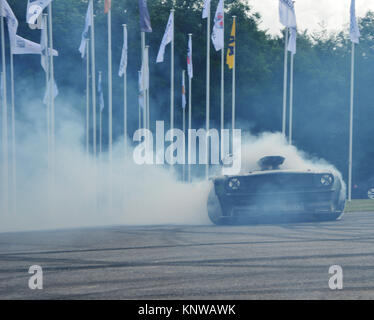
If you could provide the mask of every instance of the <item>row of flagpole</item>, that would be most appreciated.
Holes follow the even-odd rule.
[[[40,15],[44,22],[47,16],[41,14],[44,9],[48,6],[48,12],[49,48],[48,41],[45,32],[42,38],[45,43],[38,44],[17,35],[18,21],[6,0],[0,0],[0,7],[1,31],[1,59],[2,63],[1,84],[2,120],[3,174],[3,197],[1,201],[5,212],[8,212],[9,207],[8,198],[9,176],[8,171],[9,167],[8,158],[8,109],[7,96],[5,44],[4,19],[6,19],[8,28],[10,47],[10,85],[11,107],[11,150],[12,168],[11,173],[12,179],[11,183],[12,197],[12,210],[16,212],[17,177],[16,162],[16,136],[15,113],[14,54],[40,54],[42,58],[41,63],[47,74],[46,66],[48,65],[48,72],[46,84],[46,90],[44,102],[47,106],[47,116],[48,166],[53,170],[49,170],[51,173],[49,181],[53,183],[55,154],[54,153],[54,146],[55,140],[54,131],[54,97],[58,94],[53,75],[53,55],[58,55],[57,51],[53,50],[52,23],[52,7],[51,0],[42,0],[30,11],[30,0],[28,3],[26,21],[30,25],[35,25],[37,19]],[[44,29],[48,29],[46,23],[43,24]],[[45,62],[48,55],[49,63]]]
[[[141,96],[139,100],[139,127],[150,128],[149,89],[149,47],[145,45],[145,33],[152,31],[147,5],[145,0],[140,0],[139,4],[141,28],[142,67],[140,73],[140,88]],[[174,66],[174,14],[175,10],[171,8],[169,18],[156,61],[158,63],[163,62],[166,45],[171,44],[170,107],[170,128],[174,129],[174,81],[175,77]],[[221,129],[224,128],[224,36],[224,22],[223,17],[224,1],[220,0],[217,9],[215,17],[215,25],[213,31],[212,39],[217,51],[222,49],[221,56]],[[109,157],[111,160],[112,140],[112,88],[111,35],[111,1],[105,1],[105,11],[108,15],[108,80],[109,102]],[[210,1],[204,1],[203,18],[208,18],[207,27],[207,72],[206,95],[206,128],[209,132],[210,124],[210,18]],[[126,138],[127,132],[127,116],[126,71],[121,60],[122,73],[120,70],[120,76],[124,75],[124,133]],[[89,4],[88,14],[92,17],[89,23],[86,17],[86,25],[84,33],[87,37],[87,29],[91,26],[91,56],[93,56],[93,32],[94,28],[93,15],[93,4],[91,0]],[[235,109],[235,67],[230,66],[233,70],[233,109]],[[94,58],[92,57],[91,73],[93,74],[92,81],[92,93],[94,96]],[[124,51],[127,38],[127,28],[124,24]],[[234,55],[234,51],[235,41],[231,49],[231,55]],[[95,135],[96,129],[94,124],[94,133],[93,142],[95,146]],[[206,174],[209,175],[209,169],[207,164],[206,169]],[[87,67],[87,82],[89,77],[88,65]],[[95,112],[95,104],[93,100],[93,112]],[[88,105],[89,101],[88,94],[86,98]],[[235,120],[233,119],[233,128],[235,125]],[[100,139],[102,134],[100,126]],[[235,118],[235,110],[232,113]],[[94,156],[96,154],[94,145]],[[217,41],[214,38],[220,37]],[[219,43],[217,46],[215,40]],[[218,35],[214,33],[221,33]],[[140,117],[142,113],[142,120]],[[95,119],[92,120],[96,123]]]
[[[294,62],[294,56],[296,52],[296,18],[294,5],[294,1],[288,0],[279,0],[279,10],[280,22],[286,27],[285,32],[285,42],[284,65],[283,102],[282,125],[282,131],[283,135],[286,135],[286,119],[287,97],[287,85],[288,63],[288,51],[291,52],[290,80],[290,89],[289,96],[290,100],[289,121],[289,135],[288,140],[290,144],[292,143],[293,113],[293,84]],[[349,124],[349,142],[348,165],[348,201],[351,201],[352,197],[352,176],[353,154],[353,128],[354,106],[354,90],[355,68],[355,45],[359,43],[360,34],[355,13],[355,0],[351,0],[350,9],[350,28],[351,50],[351,68],[350,91]],[[289,37],[289,31],[290,33],[290,40]]]

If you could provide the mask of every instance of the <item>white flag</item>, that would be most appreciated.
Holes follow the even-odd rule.
[[[174,26],[173,15],[171,12],[169,18],[166,28],[158,53],[156,62],[159,63],[164,61],[164,57],[165,49],[166,45],[170,43],[172,41],[174,32],[173,27]]]
[[[16,35],[16,40],[13,46],[12,47],[12,53],[15,54],[42,54],[42,48],[40,44],[31,41]],[[58,56],[58,51],[54,50],[53,49],[53,54],[54,56]],[[50,48],[48,51],[49,55],[50,53]]]
[[[42,52],[42,48],[40,44],[31,41],[16,35],[16,40],[13,46],[12,47],[12,53],[15,54],[41,54]]]
[[[182,108],[185,109],[186,105],[186,96],[185,83],[185,79],[184,74],[183,72],[182,83]]]
[[[127,69],[128,51],[128,41],[127,28],[125,28],[124,31],[124,41],[122,51],[120,66],[119,71],[119,77],[122,77],[126,71]]]
[[[208,13],[210,9],[210,4],[211,0],[204,0],[203,10],[202,14],[202,18],[204,19],[208,17]]]
[[[46,6],[48,6],[52,0],[28,0],[27,9],[26,22],[29,24],[36,24],[36,21]]]
[[[296,45],[297,33],[297,29],[295,28],[290,28],[289,32],[290,34],[289,42],[288,44],[288,48],[287,48],[292,54],[296,54]]]
[[[350,15],[350,37],[352,42],[358,44],[359,42],[360,33],[356,18],[355,11],[355,0],[351,0]]]
[[[45,72],[47,72],[49,63],[48,58],[48,53],[47,55],[48,47],[48,41],[47,32],[46,19],[44,16],[42,21],[41,38],[40,42],[41,50],[41,65]]]
[[[18,21],[9,5],[6,0],[2,0],[2,10],[1,15],[7,20],[8,32],[11,45],[12,47],[16,39],[16,35],[18,27]]]
[[[187,66],[188,74],[189,78],[193,79],[193,68],[192,51],[192,40],[190,37],[188,43],[187,60]]]
[[[296,18],[293,1],[291,0],[279,0],[279,14],[280,22],[286,27],[291,27],[296,28]]]
[[[214,25],[212,35],[212,40],[216,51],[222,50],[224,47],[224,13],[223,2],[224,1],[220,0],[218,4],[214,20]]]
[[[83,32],[82,35],[81,43],[79,49],[82,58],[84,58],[86,53],[86,41],[89,37],[88,31],[92,24],[92,2],[89,2],[89,3],[86,15],[85,23],[85,27]]]
[[[47,86],[44,97],[43,102],[47,106],[50,100],[51,92],[50,94],[51,88],[51,80],[49,80]],[[53,78],[53,99],[55,99],[58,95],[59,94],[58,89],[56,83]]]

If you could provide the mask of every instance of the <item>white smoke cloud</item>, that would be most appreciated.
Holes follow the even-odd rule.
[[[312,170],[337,170],[325,160],[316,158],[312,158],[304,152],[297,149],[294,145],[290,145],[281,133],[273,133],[265,132],[258,136],[245,135],[243,136],[242,151],[242,172],[247,172],[261,169],[256,162],[261,158],[267,156],[283,156],[285,159],[282,169],[305,170],[311,169]]]
[[[253,171],[259,170],[260,168],[257,161],[263,157],[268,156],[281,156],[286,159],[280,169],[293,170],[330,171],[339,176],[343,182],[341,197],[345,197],[346,191],[346,187],[341,174],[334,166],[323,159],[310,156],[306,153],[297,149],[294,145],[290,145],[281,133],[273,133],[265,132],[258,136],[252,136],[248,134],[243,136],[242,151],[242,173],[247,173]]]
[[[17,126],[17,211],[12,210],[11,202],[9,212],[0,211],[0,232],[114,225],[147,225],[166,224],[205,225],[210,224],[207,212],[207,198],[212,184],[203,180],[190,184],[180,182],[174,169],[160,166],[136,165],[132,158],[132,149],[128,150],[126,159],[124,156],[123,138],[119,139],[113,150],[113,163],[109,165],[107,153],[103,154],[101,159],[94,160],[93,156],[87,157],[84,144],[84,120],[76,109],[70,105],[58,105],[58,120],[56,130],[56,161],[55,180],[52,184],[48,171],[45,107],[37,103],[29,104]],[[322,160],[309,158],[293,146],[289,146],[281,134],[265,133],[257,137],[247,135],[243,137],[242,159],[242,173],[258,169],[257,160],[266,155],[280,155],[286,158],[284,169],[328,169],[336,171],[334,167]]]
[[[12,201],[9,202],[9,212],[0,212],[0,232],[19,230],[34,230],[111,225],[189,224],[210,224],[205,207],[210,183],[198,182],[191,184],[185,184],[177,180],[177,175],[173,169],[153,166],[137,166],[132,159],[132,150],[128,150],[129,157],[124,157],[123,138],[114,146],[112,166],[109,165],[107,152],[95,162],[93,156],[87,157],[85,153],[84,138],[84,121],[70,105],[59,106],[59,118],[56,130],[56,161],[55,180],[52,184],[48,171],[47,141],[45,123],[45,107],[29,103],[29,107],[26,111],[25,122],[18,122],[17,161],[17,211],[12,210]],[[112,187],[110,187],[110,172],[112,172]]]

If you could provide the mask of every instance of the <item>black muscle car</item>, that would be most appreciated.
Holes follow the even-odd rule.
[[[341,217],[343,213],[346,199],[345,190],[343,189],[344,183],[338,174],[328,170],[322,171],[308,170],[304,171],[290,170],[282,170],[280,167],[286,158],[278,156],[263,157],[257,162],[262,170],[234,176],[221,176],[212,179],[213,185],[208,198],[208,215],[212,222],[217,224],[265,223],[298,221],[335,220]]]

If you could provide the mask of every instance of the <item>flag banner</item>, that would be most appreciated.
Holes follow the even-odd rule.
[[[184,74],[183,72],[182,83],[182,108],[185,109],[186,105],[186,96],[185,83],[185,79]]]
[[[41,36],[40,44],[41,48],[41,65],[45,72],[48,72],[49,66],[48,68],[49,63],[48,54],[47,55],[48,47],[48,42],[47,29],[46,25],[47,23],[45,18],[43,17],[42,23]]]
[[[101,73],[99,73],[98,86],[99,102],[100,108],[100,112],[103,112],[105,106],[104,103],[104,99],[102,87],[102,78]]]
[[[90,2],[88,6],[87,13],[86,12],[85,26],[84,30],[82,34],[81,45],[80,43],[79,52],[81,53],[81,57],[84,58],[86,53],[86,40],[89,39],[89,28],[91,27],[92,23],[92,2]]]
[[[210,9],[210,4],[211,0],[204,0],[203,8],[202,17],[204,19],[208,17],[208,13]]]
[[[42,48],[40,44],[31,41],[16,35],[16,40],[13,46],[12,47],[12,54],[42,54]],[[58,51],[54,50],[53,49],[53,54],[54,56],[58,56]],[[49,55],[50,53],[50,48],[48,51]]]
[[[111,0],[105,0],[104,11],[104,13],[108,13],[109,11],[110,9],[111,11]]]
[[[222,50],[224,47],[224,19],[223,2],[224,1],[220,0],[218,4],[214,20],[214,25],[212,35],[211,37],[216,51]]]
[[[227,55],[226,62],[229,68],[229,69],[233,69],[234,65],[234,59],[236,48],[236,20],[233,21],[232,29],[229,41]]]
[[[296,45],[297,33],[297,29],[295,28],[290,28],[289,32],[290,34],[289,42],[288,44],[288,48],[287,48],[292,54],[296,54]]]
[[[193,79],[193,68],[192,51],[192,39],[190,38],[188,42],[187,60],[187,66],[188,74],[189,78]]]
[[[16,35],[18,27],[18,21],[9,5],[6,0],[2,0],[2,11],[1,15],[6,19],[8,28],[9,37],[11,45],[12,46],[13,46],[16,39]]]
[[[357,44],[359,43],[360,33],[359,28],[357,22],[355,11],[355,0],[351,0],[350,15],[350,38],[352,42]]]
[[[48,105],[50,100],[51,83],[50,81],[52,80],[49,80],[47,86],[44,97],[43,102],[46,105]],[[59,94],[57,86],[55,81],[52,78],[53,84],[53,99],[55,99],[58,95]]]
[[[279,0],[279,14],[280,22],[286,27],[291,27],[296,28],[296,17],[294,8],[294,4],[292,0]]]
[[[141,74],[142,87],[143,91],[149,89],[149,58],[148,51],[149,50],[145,49],[143,54],[144,58],[142,63]]]
[[[166,45],[170,43],[172,41],[174,32],[173,27],[173,15],[171,12],[169,18],[166,28],[158,53],[156,62],[159,63],[164,61],[164,57],[165,49]]]
[[[127,69],[128,51],[128,43],[127,28],[125,28],[124,31],[124,41],[123,45],[121,58],[119,70],[119,77],[122,77],[126,71]]]
[[[138,75],[138,89],[139,87],[138,99],[139,105],[141,109],[144,109],[144,103],[143,105],[144,99],[144,93],[142,81],[142,72],[140,71]]]
[[[140,22],[140,26],[141,32],[152,32],[150,17],[147,6],[147,0],[139,0],[139,4]]]
[[[52,0],[28,0],[27,9],[26,22],[29,24],[36,24],[36,21],[44,9],[46,7],[50,4]]]

